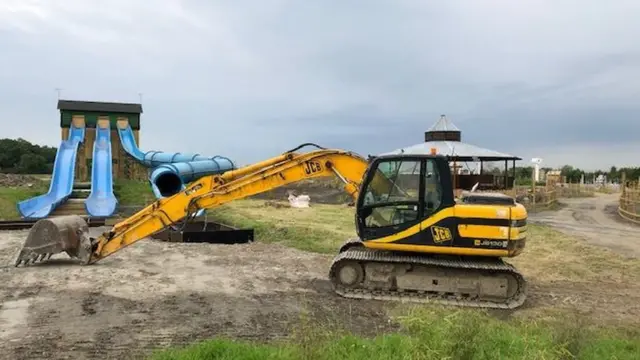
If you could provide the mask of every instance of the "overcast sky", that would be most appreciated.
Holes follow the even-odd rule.
[[[424,141],[424,131],[444,113],[463,131],[463,141],[523,157],[527,164],[531,157],[542,157],[546,165],[555,166],[570,163],[583,168],[640,165],[640,0],[504,0],[430,1],[418,0],[302,1],[282,0],[226,1],[200,0],[0,0],[0,137],[23,137],[33,142],[57,146],[60,140],[55,88],[62,88],[62,99],[137,102],[143,92],[142,150],[196,152],[206,155],[225,155],[242,164],[274,156],[305,141],[347,149],[364,155],[382,153]]]

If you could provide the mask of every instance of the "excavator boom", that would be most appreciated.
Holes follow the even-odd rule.
[[[108,232],[95,239],[89,239],[83,220],[77,216],[64,217],[57,219],[42,219],[35,225],[16,261],[16,266],[23,264],[31,264],[49,259],[52,254],[63,251],[87,264],[94,263],[138,241],[148,237],[191,216],[201,209],[211,209],[232,201],[244,198],[305,179],[334,176],[342,180],[346,192],[357,200],[360,182],[367,169],[368,161],[357,154],[341,150],[325,149],[313,144],[304,144],[298,147],[273,158],[246,167],[226,172],[221,175],[203,177],[191,183],[186,189],[171,197],[158,200],[127,219],[117,224]],[[305,145],[314,145],[319,149],[302,154],[295,152]],[[47,228],[48,234],[55,233],[55,236],[42,236],[40,228]]]

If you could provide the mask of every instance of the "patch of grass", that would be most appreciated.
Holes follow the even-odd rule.
[[[556,211],[561,209],[566,206],[567,205],[565,205],[559,201],[555,200],[556,201],[550,201],[552,202],[546,204],[542,204],[536,203],[537,204],[529,203],[523,204],[527,210],[529,214],[542,212],[549,211]]]
[[[141,206],[146,205],[156,200],[148,181],[131,180],[123,179],[116,179],[114,183],[114,193],[120,205],[125,206]]]
[[[282,207],[277,207],[266,205],[267,201],[248,199],[233,202],[218,208],[207,211],[217,221],[242,228],[254,228],[257,240],[268,243],[276,242],[302,250],[323,253],[335,253],[343,242],[356,235],[354,224],[354,211],[352,207],[334,205],[314,204],[309,208],[290,208],[288,203]]]
[[[591,187],[575,185],[570,185],[563,187],[556,187],[555,190],[558,197],[567,198],[574,198],[595,197],[595,188]]]
[[[221,339],[207,341],[183,348],[158,352],[152,355],[152,359],[160,360],[205,359],[360,359],[364,360],[387,359],[566,359],[574,358],[585,359],[635,359],[640,350],[640,329],[627,330],[614,328],[606,329],[587,327],[581,322],[574,319],[546,319],[534,322],[517,319],[499,320],[484,311],[473,310],[414,306],[411,311],[395,318],[403,326],[400,332],[382,335],[372,338],[364,338],[337,331],[329,331],[313,323],[303,324],[289,340],[269,344]]]
[[[48,185],[44,184],[35,184],[31,187],[0,187],[0,220],[7,220],[21,218],[17,210],[17,203],[35,196],[45,194],[48,190]]]
[[[196,344],[184,349],[179,349],[167,350],[156,354],[151,358],[159,360],[182,359],[187,360],[200,359],[234,360],[238,359],[265,360],[271,359],[276,360],[300,359],[297,349],[284,346],[256,344],[245,342],[234,342],[233,340],[221,339],[216,339]]]

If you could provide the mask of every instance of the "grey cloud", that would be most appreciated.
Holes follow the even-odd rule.
[[[603,152],[613,144],[638,144],[640,106],[635,99],[640,90],[640,48],[637,44],[639,7],[636,1],[519,1],[450,1],[439,3],[419,1],[309,2],[280,0],[219,2],[158,0],[152,8],[139,1],[117,0],[102,8],[96,0],[7,1],[18,12],[9,12],[7,5],[0,5],[0,46],[6,56],[0,57],[0,121],[6,126],[10,118],[19,118],[35,126],[7,130],[5,136],[20,136],[53,145],[58,143],[54,88],[63,88],[63,97],[110,101],[137,101],[139,92],[144,93],[142,144],[144,148],[226,155],[244,163],[259,160],[307,141],[349,149],[363,154],[383,152],[423,141],[423,132],[444,112],[463,130],[463,138],[474,144],[524,156],[531,154],[550,160],[588,163],[580,153],[587,143]],[[611,157],[610,162],[633,162],[632,154],[621,153]],[[549,149],[561,143],[564,155]]]

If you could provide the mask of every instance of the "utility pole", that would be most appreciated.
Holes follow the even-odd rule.
[[[56,93],[57,91],[57,97],[59,101],[60,99],[62,89],[60,88],[55,88]]]

